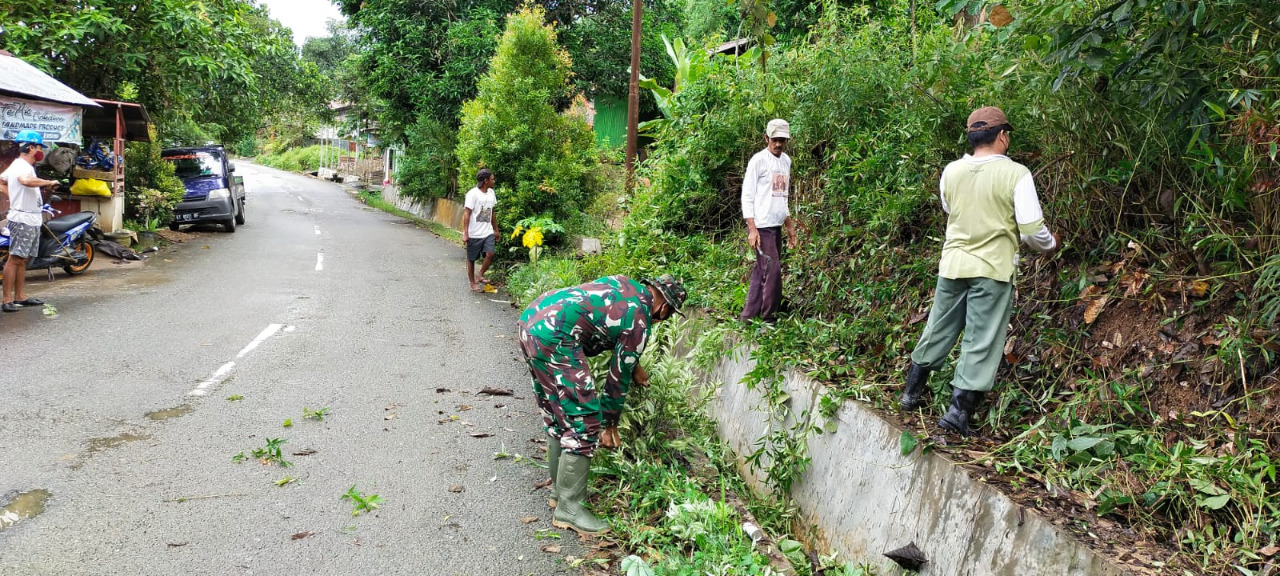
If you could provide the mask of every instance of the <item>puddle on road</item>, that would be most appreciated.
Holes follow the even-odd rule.
[[[151,420],[156,421],[162,421],[183,416],[193,411],[194,407],[185,404],[178,406],[146,413],[145,416]]]
[[[0,533],[18,523],[36,516],[44,512],[48,501],[52,494],[49,490],[35,489],[16,494],[7,504],[0,508]]]
[[[88,441],[88,452],[90,455],[105,450],[121,446],[125,444],[137,441],[149,439],[150,435],[140,434],[136,434],[124,433],[113,437],[97,438]]]

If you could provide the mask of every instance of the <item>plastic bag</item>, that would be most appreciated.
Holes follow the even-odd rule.
[[[71,194],[81,196],[93,196],[108,197],[112,196],[112,192],[111,188],[105,181],[89,178],[76,180],[71,187]]]

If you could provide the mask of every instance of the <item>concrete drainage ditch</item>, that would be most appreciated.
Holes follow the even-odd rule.
[[[792,496],[807,521],[816,527],[818,543],[848,560],[872,562],[882,574],[897,574],[900,569],[882,554],[914,541],[929,559],[920,573],[929,576],[1097,576],[1126,575],[1130,573],[1033,512],[1021,506],[997,490],[971,477],[964,469],[935,452],[901,455],[901,430],[858,402],[846,402],[836,416],[840,420],[835,432],[813,435],[808,444],[812,464],[792,489]],[[712,370],[699,374],[705,384],[719,386],[711,405],[720,435],[739,456],[750,455],[769,429],[761,395],[740,383],[754,365],[746,348],[723,356]],[[822,386],[801,374],[787,373],[785,385],[795,412],[816,409]],[[744,464],[741,472],[759,489],[764,485]]]

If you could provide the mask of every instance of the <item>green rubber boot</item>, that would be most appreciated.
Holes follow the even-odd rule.
[[[551,494],[548,500],[548,506],[555,509],[558,505],[558,489],[556,481],[558,474],[558,470],[559,462],[562,451],[558,438],[548,440],[547,462],[552,482],[551,487]]]
[[[598,518],[585,507],[590,462],[590,458],[566,452],[560,456],[556,485],[558,503],[553,516],[552,526],[564,529],[571,529],[581,534],[596,535],[609,531],[608,523]]]

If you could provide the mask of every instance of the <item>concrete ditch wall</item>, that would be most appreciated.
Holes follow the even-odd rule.
[[[383,186],[381,193],[384,200],[393,204],[398,208],[406,211],[422,218],[431,220],[461,232],[463,223],[464,207],[462,203],[455,200],[440,198],[421,201],[400,195],[398,187],[393,185]]]
[[[800,481],[793,486],[792,495],[809,524],[817,527],[819,543],[844,559],[877,564],[879,574],[898,574],[902,571],[882,554],[914,541],[929,561],[919,574],[929,576],[1106,576],[1130,574],[1049,522],[966,473],[964,469],[936,453],[901,455],[901,430],[862,405],[847,401],[838,412],[836,431],[813,435],[808,444],[812,462]],[[769,425],[761,395],[740,382],[754,366],[747,349],[723,357],[710,372],[701,374],[704,382],[718,388],[711,407],[721,436],[741,457],[753,453],[757,441],[768,433]],[[789,373],[784,380],[793,413],[816,412],[822,386],[801,374]],[[743,464],[742,473],[760,489],[764,484]]]

